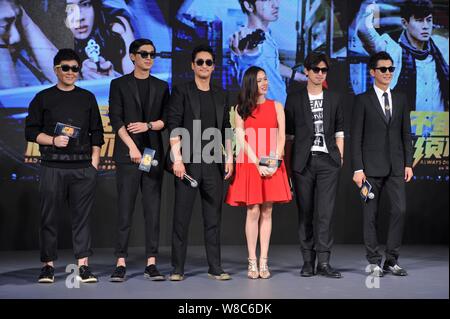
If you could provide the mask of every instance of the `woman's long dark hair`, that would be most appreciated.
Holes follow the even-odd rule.
[[[111,61],[114,65],[114,69],[120,73],[123,73],[122,64],[122,58],[126,55],[127,51],[124,41],[121,36],[121,35],[111,30],[114,23],[118,23],[125,28],[122,22],[117,16],[121,16],[125,18],[130,22],[130,18],[126,11],[122,9],[111,8],[104,5],[102,0],[91,0],[94,11],[94,23],[92,31],[90,35],[87,39],[83,40],[74,39],[75,41],[75,49],[82,61],[88,58],[84,50],[88,41],[93,38],[100,46],[101,50],[101,55],[107,60]]]
[[[246,120],[250,116],[257,106],[258,92],[257,74],[261,71],[265,73],[265,70],[256,66],[252,66],[247,69],[243,77],[241,89],[238,96],[238,102],[237,111],[243,120]]]

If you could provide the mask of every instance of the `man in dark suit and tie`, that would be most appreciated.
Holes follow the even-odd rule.
[[[286,103],[286,122],[287,134],[295,136],[292,152],[291,167],[299,217],[299,235],[304,264],[300,272],[301,276],[308,277],[316,275],[316,254],[318,259],[317,274],[331,278],[341,278],[341,274],[330,266],[329,262],[333,240],[332,233],[332,218],[334,210],[337,186],[340,169],[343,162],[344,140],[344,126],[343,111],[340,96],[323,88],[330,62],[328,57],[324,53],[311,52],[305,60],[305,73],[308,79],[307,87],[301,91],[289,94]],[[313,227],[314,213],[317,213],[317,226]]]
[[[202,211],[204,223],[204,237],[209,268],[208,273],[209,277],[218,280],[227,280],[231,278],[221,267],[220,244],[220,229],[223,188],[223,180],[231,177],[233,170],[231,143],[229,138],[225,139],[225,129],[230,128],[228,97],[223,89],[210,83],[212,73],[214,69],[214,53],[210,47],[202,45],[195,48],[192,53],[191,67],[194,73],[194,80],[174,87],[172,92],[168,117],[168,126],[170,133],[171,159],[173,163],[173,172],[177,178],[175,180],[175,203],[173,221],[172,248],[172,261],[173,271],[169,278],[172,281],[179,281],[184,279],[184,267],[187,249],[189,225],[197,190],[185,184],[182,180],[185,173],[197,180],[202,202]],[[223,142],[225,146],[227,162],[225,163],[222,156]]]
[[[413,176],[412,165],[412,156],[413,152],[410,123],[410,114],[406,96],[389,88],[395,69],[392,58],[387,52],[381,51],[371,56],[369,62],[370,74],[374,79],[374,87],[356,97],[353,109],[351,137],[351,148],[352,166],[354,171],[353,180],[360,189],[366,180],[373,186],[372,191],[375,197],[363,202],[364,240],[372,275],[383,276],[383,271],[402,276],[408,275],[406,271],[398,265],[399,250],[401,245],[406,208],[405,189],[405,182],[409,182]],[[382,270],[381,268],[382,256],[378,251],[377,226],[378,207],[380,195],[384,189],[387,193],[390,205],[390,214],[386,252],[386,259]]]
[[[111,124],[116,134],[113,157],[117,166],[116,175],[119,214],[118,223],[118,235],[115,253],[117,260],[116,268],[111,276],[111,281],[120,282],[124,281],[126,270],[126,258],[128,254],[128,243],[132,222],[132,215],[134,210],[137,192],[141,188],[145,225],[145,239],[147,265],[144,272],[144,276],[152,280],[165,280],[164,276],[160,274],[156,266],[156,258],[158,254],[160,218],[160,204],[162,177],[163,173],[162,165],[152,167],[150,172],[140,171],[138,167],[145,148],[150,148],[156,151],[155,158],[159,163],[164,158],[161,131],[165,126],[167,113],[165,108],[169,100],[169,89],[167,83],[150,75],[150,71],[157,53],[154,44],[149,39],[137,39],[129,45],[130,58],[134,64],[135,68],[133,72],[111,81],[109,100],[109,112]]]

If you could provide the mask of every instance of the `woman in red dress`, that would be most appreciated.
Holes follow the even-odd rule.
[[[283,155],[285,140],[285,119],[283,106],[278,102],[266,99],[268,84],[267,76],[263,69],[253,66],[248,69],[243,77],[242,88],[239,94],[235,117],[236,137],[237,143],[241,148],[237,155],[235,176],[229,188],[225,202],[233,206],[247,206],[247,215],[245,229],[248,252],[248,277],[252,279],[262,278],[267,279],[271,276],[267,263],[272,224],[272,207],[274,202],[283,203],[288,202],[292,199],[285,167],[283,161],[279,167],[268,167],[259,165],[262,158],[272,157],[281,160]],[[259,234],[260,251],[259,270],[257,262],[256,249]]]

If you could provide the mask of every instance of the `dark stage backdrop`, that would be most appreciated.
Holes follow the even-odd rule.
[[[310,50],[321,50],[330,55],[333,62],[328,78],[329,88],[345,95],[346,147],[345,163],[341,173],[334,225],[335,243],[362,243],[362,216],[358,191],[353,183],[348,153],[349,129],[354,95],[362,92],[372,85],[367,68],[368,54],[385,48],[393,55],[397,68],[392,87],[409,88],[406,92],[411,99],[411,117],[415,148],[414,161],[415,178],[407,187],[407,212],[404,242],[412,244],[448,244],[448,149],[448,92],[442,88],[448,84],[448,0],[433,0],[432,38],[435,48],[433,58],[441,63],[425,63],[425,68],[435,67],[434,72],[425,72],[431,79],[430,85],[425,78],[415,79],[415,65],[405,65],[399,41],[404,33],[401,16],[406,0],[369,1],[351,0],[295,0],[267,1],[279,4],[278,16],[270,22],[270,39],[260,39],[257,33],[247,39],[259,47],[257,56],[236,57],[230,50],[229,39],[235,32],[246,29],[247,17],[242,11],[238,0],[32,0],[0,0],[0,250],[38,249],[39,206],[38,187],[38,146],[24,141],[24,123],[29,103],[36,93],[55,83],[51,62],[56,48],[74,47],[87,65],[83,65],[83,77],[77,85],[92,91],[98,99],[105,132],[95,209],[92,217],[93,247],[110,247],[114,246],[117,214],[115,174],[112,158],[114,137],[108,116],[108,92],[111,79],[133,71],[127,57],[128,44],[135,38],[147,37],[153,40],[159,53],[152,71],[153,75],[174,84],[191,79],[190,52],[195,45],[205,41],[214,48],[218,60],[213,80],[235,95],[241,75],[249,63],[264,64],[268,71],[271,90],[268,97],[284,102],[286,91],[300,89],[303,84],[289,80],[291,76],[279,71],[281,64],[301,72],[303,60]],[[296,207],[293,203],[274,207],[272,244],[294,244],[298,242]],[[222,244],[244,244],[245,209],[223,205]],[[161,214],[161,245],[170,245],[171,225],[174,197],[173,177],[164,176]],[[130,245],[142,246],[144,242],[143,216],[138,197]],[[191,224],[190,244],[201,244],[203,240],[200,200],[197,200]],[[60,248],[71,247],[70,213],[66,208],[60,214],[59,243]],[[385,239],[388,207],[382,202],[380,238]],[[88,68],[89,63],[99,59],[111,62],[111,68]],[[447,67],[446,77],[439,70]]]

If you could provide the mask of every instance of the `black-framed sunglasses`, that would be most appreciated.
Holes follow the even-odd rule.
[[[327,73],[329,69],[328,67],[321,68],[319,67],[314,67],[311,69],[315,74],[319,74],[317,73],[322,72],[322,74],[327,74]]]
[[[149,51],[138,51],[134,54],[139,54],[141,57],[145,59],[149,57],[152,59],[155,59],[156,55],[156,52],[152,51],[148,52]]]
[[[393,66],[389,66],[391,67],[378,67],[374,69],[381,71],[380,72],[382,73],[386,73],[386,71],[390,71],[388,72],[393,73],[395,71],[395,67]]]
[[[62,65],[55,65],[56,68],[60,68],[63,72],[68,72],[70,70],[74,73],[78,73],[80,71],[80,67],[75,65],[72,66],[64,64]]]
[[[196,65],[199,66],[203,66],[203,64],[206,64],[208,66],[212,66],[214,64],[213,60],[209,59],[203,60],[204,59],[199,59],[195,61]]]

